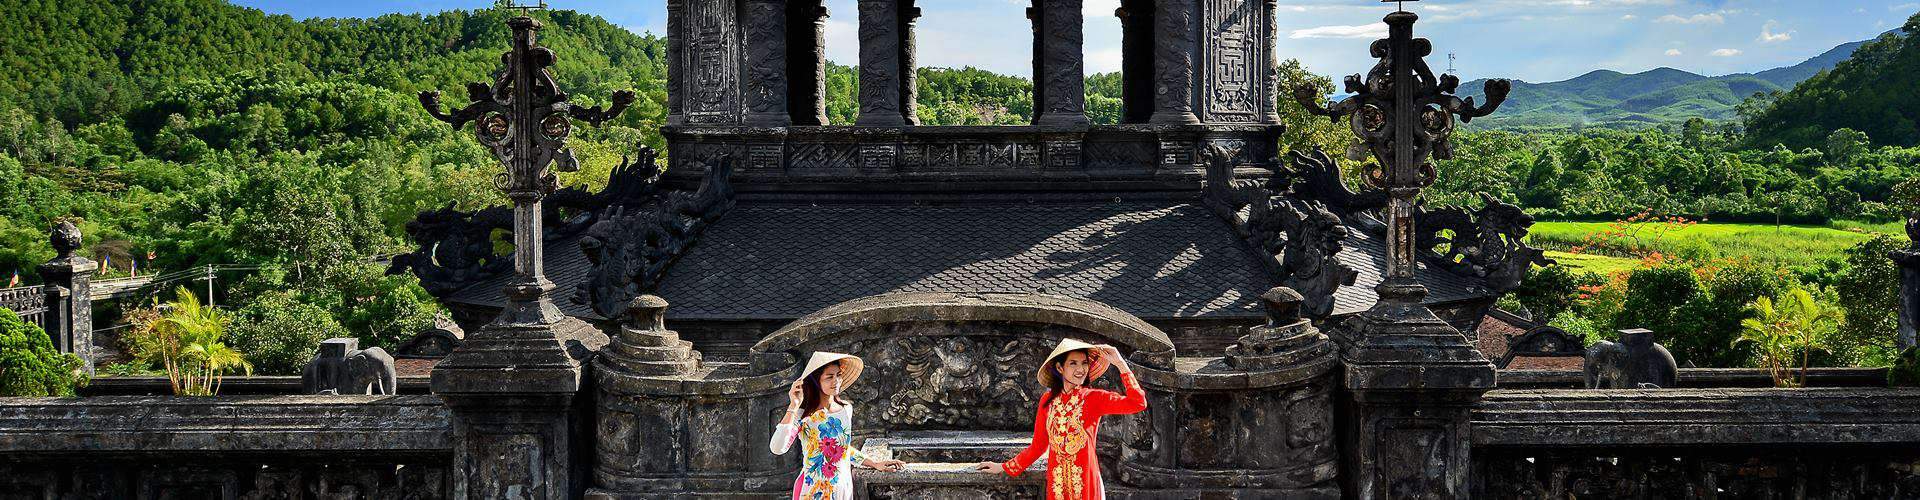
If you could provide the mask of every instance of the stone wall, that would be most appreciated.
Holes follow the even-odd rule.
[[[1912,498],[1920,495],[1920,414],[1912,411],[1920,402],[1920,390],[1875,388],[1816,388],[1802,389],[1726,388],[1718,389],[1600,390],[1497,390],[1488,393],[1472,412],[1473,498],[1631,498],[1662,497],[1713,498]]]
[[[26,498],[396,498],[427,499],[448,498],[451,449],[448,411],[435,396],[101,396],[80,398],[0,398],[0,497],[21,494]]]

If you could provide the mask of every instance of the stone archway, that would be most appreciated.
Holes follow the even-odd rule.
[[[849,352],[865,359],[868,370],[847,394],[863,412],[857,415],[863,429],[883,434],[897,431],[970,429],[1017,431],[1030,428],[1032,411],[1042,390],[1032,374],[1058,339],[1070,337],[1090,342],[1111,344],[1128,354],[1132,363],[1167,370],[1174,356],[1174,346],[1165,333],[1134,316],[1098,302],[1062,296],[1034,294],[925,292],[886,294],[856,299],[831,306],[799,319],[764,338],[751,349],[755,371],[768,374],[793,369],[796,363],[817,351]]]

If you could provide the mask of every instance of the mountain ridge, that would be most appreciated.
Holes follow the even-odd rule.
[[[1500,113],[1477,120],[1481,126],[1500,129],[1562,129],[1592,127],[1629,128],[1678,122],[1697,117],[1712,120],[1728,120],[1736,117],[1735,108],[1748,97],[1759,92],[1785,91],[1846,59],[1870,39],[1841,44],[1799,63],[1755,72],[1708,76],[1666,66],[1630,73],[1607,69],[1597,69],[1569,79],[1542,83],[1513,80],[1513,89]],[[1484,78],[1462,83],[1460,93],[1484,100]]]

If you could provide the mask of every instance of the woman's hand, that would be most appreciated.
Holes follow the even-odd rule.
[[[1101,358],[1110,361],[1112,365],[1122,373],[1131,373],[1130,365],[1126,362],[1125,358],[1116,347],[1109,345],[1102,344],[1094,347]]]
[[[904,470],[906,463],[903,461],[890,459],[880,460],[867,459],[862,461],[862,465],[877,470],[891,472],[896,472]]]
[[[790,401],[785,418],[783,418],[783,423],[790,423],[796,420],[800,411],[804,393],[803,380],[796,380],[791,386],[789,393]]]
[[[974,466],[974,470],[978,472],[985,472],[995,474],[1005,474],[1005,469],[1003,463],[991,462],[987,462],[983,461],[978,463]]]

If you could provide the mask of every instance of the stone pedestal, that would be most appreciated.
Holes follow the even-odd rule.
[[[565,498],[577,495],[584,485],[575,438],[587,432],[575,397],[583,386],[586,360],[607,342],[605,335],[580,320],[569,317],[546,323],[515,324],[498,321],[470,334],[463,345],[437,365],[431,375],[431,387],[447,404],[453,415],[454,461],[453,498]]]
[[[72,223],[63,221],[57,224],[51,231],[51,243],[58,255],[37,269],[45,285],[44,290],[47,308],[44,327],[56,349],[62,352],[75,354],[82,359],[83,370],[90,375],[96,370],[92,336],[90,282],[99,267],[97,263],[74,253],[81,245],[81,234]]]
[[[1181,358],[1170,372],[1139,363],[1135,369],[1149,398],[1148,410],[1132,416],[1122,434],[1121,459],[1113,478],[1130,490],[1120,498],[1340,498],[1339,463],[1335,440],[1333,390],[1337,354],[1329,339],[1298,314],[1302,297],[1288,288],[1275,288],[1262,297],[1268,304],[1269,320],[1228,348],[1225,358]]]
[[[665,301],[648,294],[633,300],[622,326],[605,352],[594,360],[597,385],[597,426],[591,434],[596,459],[592,468],[594,488],[586,494],[590,498],[767,498],[790,489],[798,464],[791,456],[776,456],[767,452],[767,439],[785,408],[788,370],[753,377],[737,367],[726,369],[702,366],[699,352],[664,325]]]
[[[1089,123],[1085,110],[1085,92],[1083,54],[1083,17],[1081,0],[1034,0],[1033,6],[1028,8],[1027,14],[1033,25],[1034,47],[1033,55],[1034,75],[1035,125],[1063,127],[1084,127]]]
[[[1468,342],[1465,336],[1420,304],[1426,290],[1390,279],[1378,288],[1382,301],[1347,322],[1341,337],[1342,355],[1345,361],[1342,441],[1350,448],[1344,450],[1347,491],[1354,498],[1468,498],[1471,460],[1470,406],[1495,385],[1496,372],[1491,362]]]

